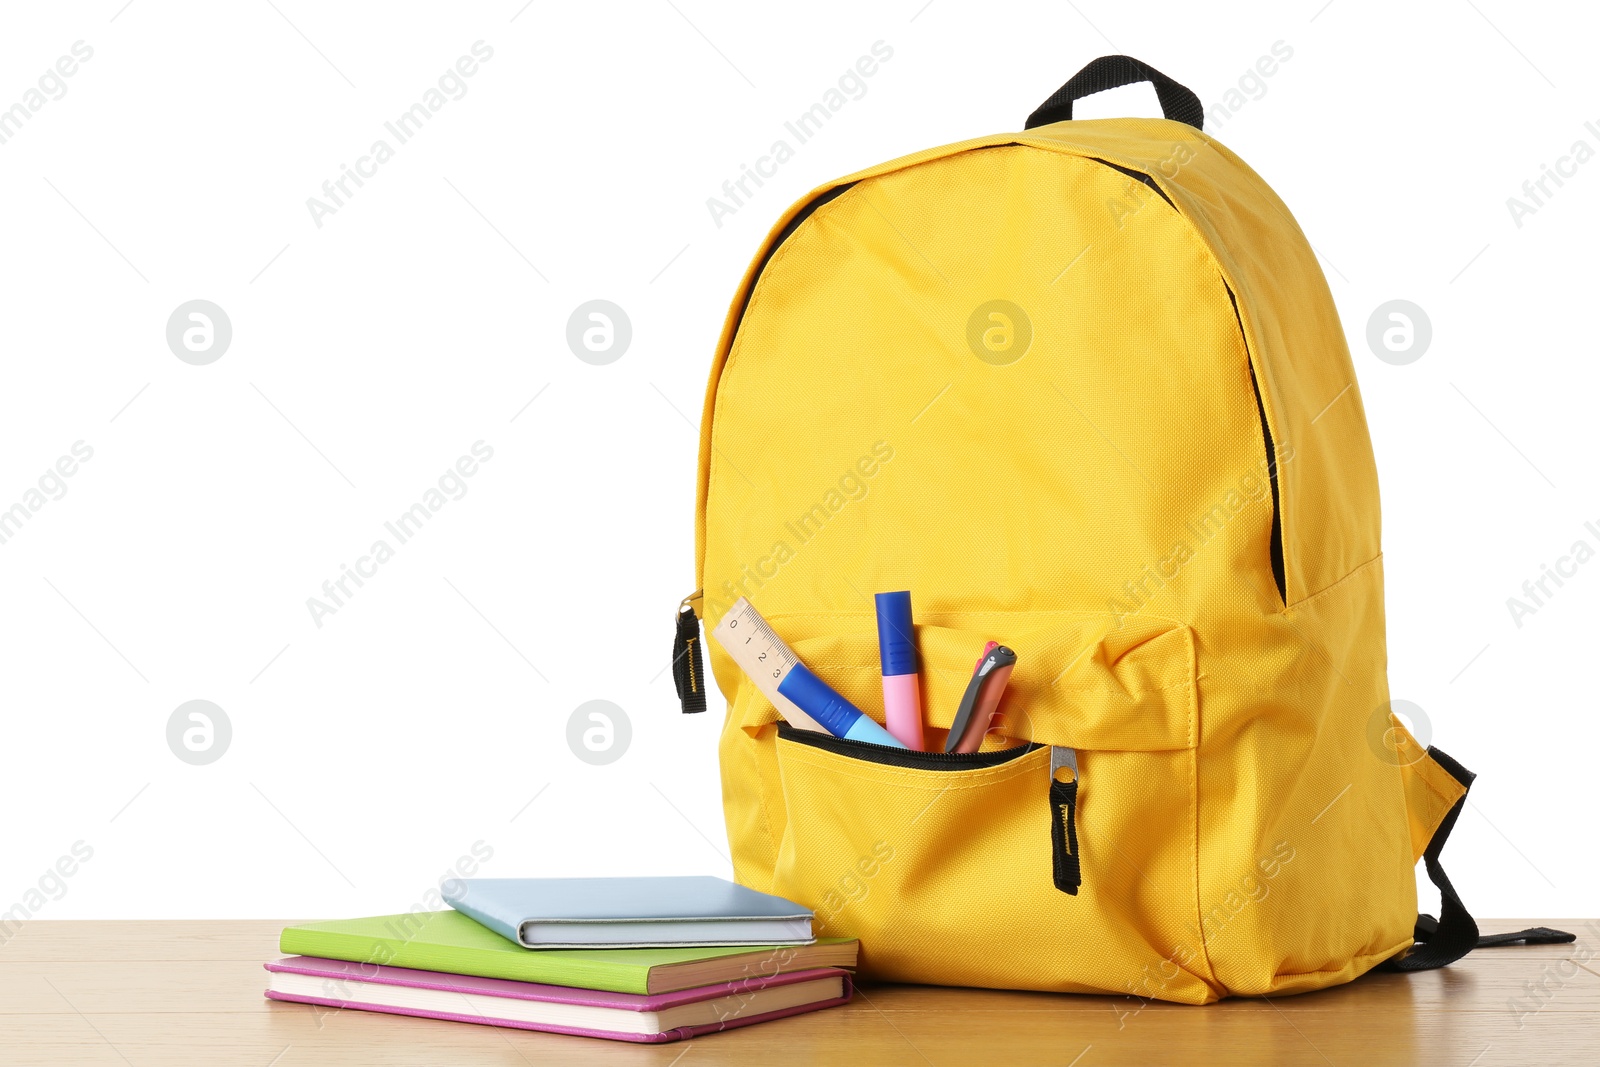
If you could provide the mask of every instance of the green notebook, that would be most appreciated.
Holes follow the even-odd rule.
[[[290,954],[467,975],[634,994],[658,994],[765,975],[824,967],[855,968],[859,942],[844,938],[819,939],[810,945],[751,948],[747,946],[634,949],[563,949],[537,950],[522,948],[457,911],[450,910],[321,922],[285,927],[280,939],[280,951]]]

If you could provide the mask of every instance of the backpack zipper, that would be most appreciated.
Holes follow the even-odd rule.
[[[1077,895],[1082,879],[1075,824],[1079,775],[1075,749],[1052,745],[1050,753],[1050,793],[1052,848],[1052,877],[1056,888],[1070,895]]]
[[[706,691],[707,687],[700,647],[700,630],[698,616],[698,602],[702,593],[698,590],[681,601],[676,615],[675,634],[671,664],[675,690],[684,714],[703,713],[707,708]]]
[[[918,752],[838,738],[812,731],[801,730],[781,721],[776,725],[780,739],[862,761],[909,769],[950,771],[992,767],[1006,764],[1046,746],[1036,742],[999,750],[971,753]],[[1077,895],[1082,880],[1075,822],[1079,778],[1076,750],[1061,746],[1049,746],[1052,880],[1056,888],[1070,895]]]
[[[1230,301],[1244,348],[1264,443],[1273,509],[1269,543],[1269,559],[1275,585],[1280,595],[1280,602],[1287,604],[1283,532],[1277,451],[1269,425],[1260,386],[1254,364],[1249,355],[1249,342],[1235,294],[1225,279],[1219,277]],[[1147,186],[1177,212],[1177,207],[1149,174],[1095,157],[1081,157],[1099,163]]]
[[[778,735],[782,739],[864,761],[902,768],[928,770],[964,770],[999,766],[1021,757],[1043,746],[1035,741],[1005,749],[971,753],[926,752],[895,748],[836,737],[810,730],[799,729],[781,720],[778,724]]]
[[[1223,285],[1228,294],[1244,346],[1264,444],[1273,509],[1269,543],[1269,558],[1275,584],[1282,603],[1287,604],[1285,561],[1277,451],[1268,421],[1261,390],[1253,362],[1249,358],[1249,344],[1235,295],[1224,278]]]

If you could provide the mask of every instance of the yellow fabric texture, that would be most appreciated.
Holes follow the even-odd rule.
[[[815,673],[882,723],[873,592],[913,590],[929,747],[941,743],[985,640],[1002,640],[1020,655],[989,750],[1031,740],[1077,752],[1079,893],[1058,891],[1051,877],[1048,749],[984,769],[926,770],[890,767],[778,738],[776,711],[712,640],[711,668],[730,706],[719,746],[728,831],[738,880],[813,907],[821,934],[860,936],[866,976],[914,982],[1138,995],[1183,1003],[1308,990],[1347,981],[1408,947],[1417,910],[1413,865],[1449,789],[1379,743],[1389,725],[1377,482],[1362,405],[1337,315],[1315,256],[1285,207],[1250,169],[1207,135],[1170,120],[1087,120],[964,142],[889,162],[814,191],[777,222],[735,297],[712,370],[703,419],[697,536],[702,616],[709,630],[739,595],[748,596]],[[1263,418],[1275,443],[1285,595],[1271,567],[1274,511]],[[1000,355],[981,341],[993,326]]]

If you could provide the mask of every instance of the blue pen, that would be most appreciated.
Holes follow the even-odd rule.
[[[873,720],[847,701],[801,663],[795,662],[776,689],[835,737],[902,749],[907,747]]]

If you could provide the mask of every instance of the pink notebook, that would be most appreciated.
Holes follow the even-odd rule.
[[[760,976],[665,994],[647,995],[627,994],[297,956],[264,965],[271,975],[267,998],[319,1005],[635,1042],[670,1042],[846,1003],[853,993],[850,973],[835,969],[817,969]]]

